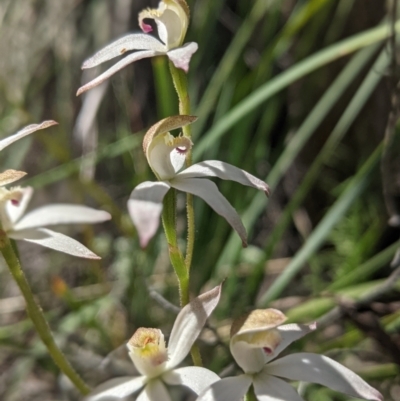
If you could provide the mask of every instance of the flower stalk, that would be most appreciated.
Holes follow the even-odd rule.
[[[183,71],[175,67],[173,63],[170,60],[169,65],[171,75],[179,100],[179,113],[182,115],[190,115],[190,100],[188,92],[187,77]],[[187,221],[187,242],[185,262],[188,278],[190,275],[190,269],[192,261],[194,247],[195,233],[194,206],[193,208],[193,195],[187,192],[186,199]],[[182,128],[183,135],[191,139],[191,129],[190,125],[187,125]],[[187,153],[186,160],[186,166],[189,167],[192,165],[192,153],[191,150]]]
[[[195,236],[195,221],[193,199],[193,195],[187,192],[186,197],[187,227],[187,235],[186,254],[184,262],[186,270],[186,288],[182,288],[182,283],[180,283],[180,289],[181,305],[182,307],[189,302],[189,288],[190,270],[193,256]],[[169,60],[169,67],[173,83],[177,93],[179,101],[179,114],[184,115],[190,115],[190,100],[188,90],[187,79],[186,75],[182,70],[175,67],[173,63]],[[202,366],[202,359],[199,349],[196,344],[193,344],[191,351],[191,356],[195,366]],[[184,136],[191,138],[191,128],[189,124],[181,128]],[[189,167],[192,165],[192,151],[189,150],[186,157],[186,166]]]
[[[170,260],[176,274],[178,280],[179,286],[180,303],[181,307],[185,306],[189,301],[189,277],[182,254],[179,250],[176,233],[176,190],[171,188],[166,195],[163,201],[163,208],[162,221],[169,249],[169,254]]]
[[[45,345],[50,355],[55,363],[59,368],[71,381],[80,392],[84,395],[89,393],[90,389],[70,364],[56,343],[52,335],[50,328],[41,308],[36,301],[23,271],[19,260],[6,233],[0,227],[0,250],[5,260],[11,274],[19,287],[26,302],[26,310],[29,317],[32,321],[41,339]]]

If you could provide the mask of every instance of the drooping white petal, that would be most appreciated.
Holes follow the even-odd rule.
[[[99,223],[111,219],[111,216],[108,212],[80,205],[66,204],[51,204],[36,209],[28,213],[14,225],[14,230],[21,230],[39,227],[44,227],[49,225],[64,224],[71,224],[75,223],[90,224]]]
[[[325,356],[311,353],[299,353],[286,356],[270,363],[265,369],[269,374],[293,380],[298,380],[307,382],[320,384],[353,397],[376,401],[381,401],[383,398],[380,393],[369,385],[360,377],[349,369],[335,361]]]
[[[50,225],[63,224],[91,224],[100,223],[111,219],[111,215],[108,212],[81,205],[67,204],[51,204],[36,209],[25,215],[17,224],[18,229],[30,228]]]
[[[161,381],[156,379],[151,381],[146,385],[144,389],[139,395],[135,401],[171,401],[170,397],[167,390],[164,385]]]
[[[88,90],[98,85],[103,82],[117,72],[129,64],[144,58],[152,57],[161,54],[165,54],[151,50],[147,51],[139,51],[131,54],[127,56],[115,64],[103,73],[93,80],[79,88],[76,95],[78,96]]]
[[[239,375],[241,376],[231,377],[225,378],[218,381],[213,384],[207,389],[200,394],[196,401],[242,401],[250,386],[252,382],[252,378],[247,375]]]
[[[5,208],[6,214],[8,218],[8,226],[3,223],[3,227],[6,231],[13,228],[15,224],[24,213],[30,201],[33,194],[33,187],[27,187],[25,188],[21,188],[22,196],[21,200],[16,204],[12,202],[6,202]]]
[[[0,151],[14,142],[38,130],[44,129],[51,126],[55,125],[59,124],[58,123],[52,120],[48,120],[38,124],[32,124],[22,129],[13,135],[10,136],[1,140],[0,143]]]
[[[189,66],[192,55],[198,50],[198,44],[195,42],[189,42],[180,47],[170,50],[166,53],[168,57],[174,65],[174,66],[181,69],[187,73],[189,69]]]
[[[109,380],[99,386],[84,399],[86,401],[102,401],[100,400],[108,401],[113,397],[118,398],[122,398],[134,393],[140,389],[144,385],[146,378],[142,376],[138,377],[121,377]]]
[[[218,177],[222,179],[235,181],[243,185],[252,187],[260,190],[264,192],[268,195],[269,193],[269,188],[267,184],[253,175],[230,164],[216,160],[208,160],[194,164],[178,174],[179,177],[184,178]]]
[[[215,373],[203,367],[190,366],[172,370],[165,373],[162,377],[165,382],[170,385],[181,385],[189,387],[193,391],[198,394],[205,390],[209,386],[219,380],[220,380],[219,376]]]
[[[127,205],[130,216],[138,232],[141,248],[146,247],[149,241],[157,231],[163,206],[162,202],[165,195],[170,188],[168,184],[164,182],[143,182],[134,189],[131,194]]]
[[[253,382],[255,394],[258,401],[304,401],[302,398],[291,385],[280,379],[269,375],[264,371],[254,377]]]
[[[9,169],[1,173],[0,174],[0,186],[3,186],[16,181],[23,177],[27,174],[26,172]]]
[[[102,259],[77,241],[65,235],[44,228],[36,229],[29,229],[17,231],[12,231],[8,233],[9,237],[18,240],[23,240],[56,250],[65,253],[75,256],[91,259]]]
[[[157,39],[147,34],[138,33],[136,34],[130,34],[117,40],[100,50],[84,62],[81,69],[86,69],[94,67],[111,59],[122,55],[131,50],[150,50],[163,53],[168,49]]]
[[[316,323],[306,325],[294,324],[290,324],[279,326],[275,329],[279,332],[281,338],[281,342],[279,344],[272,353],[266,355],[266,362],[268,362],[275,358],[287,347],[293,342],[301,338],[307,334],[315,330],[316,328]]]
[[[239,216],[235,210],[226,199],[219,191],[216,185],[212,181],[205,179],[190,178],[182,179],[179,176],[170,181],[171,186],[177,189],[200,197],[217,213],[224,217],[232,227],[232,228],[236,230],[242,241],[244,247],[247,247],[247,235],[246,230]]]
[[[186,356],[189,352],[193,344],[199,335],[207,319],[217,305],[220,297],[221,290],[221,286],[217,286],[211,290],[195,298],[181,310],[176,319],[169,339],[168,348],[169,359],[166,366],[167,369],[171,369],[178,365]]]

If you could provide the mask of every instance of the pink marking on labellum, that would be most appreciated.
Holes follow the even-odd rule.
[[[143,32],[148,33],[153,31],[153,30],[152,26],[143,22],[142,22],[140,26]]]
[[[263,347],[264,352],[268,355],[271,355],[273,352],[271,348],[267,347]]]
[[[188,149],[187,147],[176,147],[176,151],[180,154],[184,154],[187,153]]]

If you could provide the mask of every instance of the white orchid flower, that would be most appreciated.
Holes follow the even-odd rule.
[[[269,189],[267,184],[250,174],[236,167],[224,162],[214,160],[204,161],[193,165],[181,171],[188,153],[192,146],[191,140],[184,136],[174,137],[168,132],[191,123],[198,118],[191,116],[180,115],[165,118],[150,128],[143,139],[143,148],[149,164],[159,181],[142,183],[133,190],[128,201],[128,209],[131,217],[138,231],[141,246],[145,247],[154,235],[159,225],[163,198],[171,187],[200,197],[207,203],[219,214],[223,216],[238,233],[245,247],[247,243],[247,234],[239,215],[222,194],[214,183],[203,177],[218,177],[222,179],[235,181],[240,183],[263,191],[268,195]]]
[[[288,345],[316,328],[316,324],[304,325],[293,324],[281,325],[286,319],[283,313],[275,309],[254,310],[233,323],[231,329],[230,349],[237,363],[243,370],[245,374],[235,377],[225,378],[215,383],[200,394],[196,401],[241,401],[252,384],[257,400],[262,401],[304,401],[290,384],[280,378],[320,384],[353,397],[377,401],[383,400],[383,396],[352,371],[335,361],[325,356],[311,353],[299,353],[287,356],[274,360]]]
[[[104,48],[83,63],[82,69],[92,68],[109,60],[122,55],[131,50],[139,50],[130,54],[115,64],[98,77],[78,89],[77,94],[78,95],[98,85],[129,64],[138,60],[162,55],[166,55],[176,67],[188,72],[191,56],[197,51],[198,47],[197,43],[193,42],[182,45],[188,27],[189,19],[189,8],[185,0],[162,0],[159,4],[158,9],[147,9],[142,11],[139,15],[139,25],[144,33],[130,34],[119,39]],[[152,32],[152,27],[143,21],[147,19],[153,19],[157,26],[158,33],[160,41],[147,33]]]
[[[182,385],[188,387],[197,394],[219,379],[217,375],[205,368],[192,366],[176,368],[183,360],[189,352],[193,344],[199,335],[206,321],[218,303],[220,296],[221,288],[218,286],[194,299],[180,311],[174,323],[167,348],[166,349],[163,334],[159,329],[149,328],[139,328],[127,344],[129,355],[141,376],[116,378],[104,383],[84,400],[89,401],[95,401],[109,399],[120,399],[138,392],[143,389],[137,397],[137,401],[167,401],[171,400],[165,385]]]
[[[84,206],[69,204],[53,204],[44,206],[24,214],[34,190],[30,187],[18,188],[19,196],[18,202],[10,201],[0,203],[0,217],[2,228],[10,238],[17,240],[22,240],[36,244],[79,257],[93,259],[99,259],[101,258],[77,241],[63,234],[44,228],[50,225],[80,223],[99,223],[110,219],[111,217],[109,213]]]
[[[18,186],[10,189],[3,188],[3,186],[16,181],[26,175],[26,173],[22,171],[12,170],[10,169],[0,173],[0,205],[4,204],[5,202],[10,201],[16,204],[20,201],[22,194]],[[43,122],[39,124],[33,124],[26,127],[14,134],[1,140],[0,141],[0,152],[2,150],[16,141],[38,130],[46,128],[58,124],[57,122],[50,120]]]

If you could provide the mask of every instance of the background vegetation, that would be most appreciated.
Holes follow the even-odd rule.
[[[400,338],[399,223],[400,168],[397,120],[399,113],[397,50],[393,34],[396,3],[372,0],[191,0],[192,19],[187,39],[199,42],[199,50],[193,58],[189,75],[193,114],[200,117],[194,126],[194,160],[218,159],[234,164],[267,181],[273,190],[270,198],[234,183],[218,182],[219,188],[240,213],[250,233],[248,249],[242,249],[237,234],[202,201],[195,199],[197,232],[192,277],[193,295],[225,279],[223,298],[200,343],[206,364],[219,373],[232,373],[236,368],[226,347],[231,319],[254,307],[278,307],[295,322],[319,321],[319,330],[292,347],[327,354],[355,370],[384,394],[386,400],[400,400]],[[25,271],[42,304],[56,336],[72,362],[92,385],[114,376],[126,375],[131,367],[122,346],[138,326],[160,327],[169,333],[178,302],[176,281],[169,263],[165,240],[161,231],[145,251],[140,249],[135,231],[127,215],[126,202],[134,186],[153,177],[140,146],[144,131],[161,118],[177,112],[177,101],[164,58],[142,60],[116,74],[107,85],[86,95],[91,97],[82,109],[83,99],[75,96],[77,88],[92,75],[79,69],[83,60],[113,39],[137,29],[137,12],[158,2],[145,0],[0,0],[0,132],[3,137],[30,123],[54,118],[60,125],[25,139],[2,153],[2,168],[20,168],[30,173],[21,185],[31,185],[37,189],[31,206],[59,202],[82,203],[110,211],[113,221],[94,227],[75,227],[72,234],[104,259],[89,262],[22,243],[19,248]],[[57,376],[57,371],[24,314],[24,302],[5,268],[0,268],[0,399],[7,401],[59,400],[74,396],[66,380]],[[305,389],[305,399],[312,401],[346,400],[324,388],[310,386]],[[184,197],[179,228],[184,247],[185,234]]]

